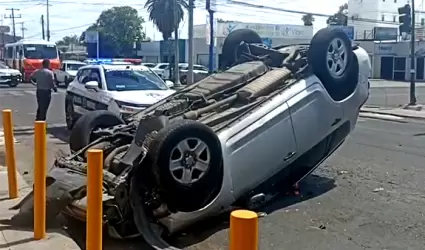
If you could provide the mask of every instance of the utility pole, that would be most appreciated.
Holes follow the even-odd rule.
[[[41,19],[42,33],[42,39],[45,40],[45,28],[44,19],[44,15],[41,15]]]
[[[7,19],[12,19],[12,23],[13,35],[14,40],[16,43],[16,32],[15,23],[15,19],[20,18],[21,18],[23,17],[19,14],[18,16],[15,15],[15,11],[19,11],[20,9],[11,8],[7,8],[6,10],[10,10],[11,12],[12,13],[8,16],[5,15],[4,17]]]
[[[187,83],[185,84],[189,85],[193,84],[194,81],[193,76],[193,67],[194,41],[194,0],[189,0],[188,21],[189,22],[188,27],[188,45],[189,49],[188,54],[189,58],[188,59],[188,66]]]
[[[21,23],[17,23],[21,25],[21,29],[22,39],[24,39],[25,35],[25,31],[27,30],[24,25],[24,22],[19,22]]]
[[[49,0],[46,0],[46,23],[47,37],[47,41],[50,41],[50,27],[49,12]]]
[[[214,21],[215,5],[215,1],[217,0],[206,0],[206,10],[208,11],[209,15],[210,32],[209,51],[209,71],[212,72],[213,72],[214,68],[214,45],[215,47],[214,40],[215,42],[214,33]],[[213,2],[211,5],[211,1]]]
[[[416,101],[415,86],[415,79],[416,75],[415,68],[415,1],[411,0],[411,13],[412,19],[411,30],[411,48],[410,55],[411,53],[410,74],[411,77],[410,82],[410,101],[409,105],[416,105],[417,99]]]

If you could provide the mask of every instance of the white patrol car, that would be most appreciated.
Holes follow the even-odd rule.
[[[176,92],[170,88],[174,85],[171,81],[164,81],[150,69],[144,66],[137,65],[95,64],[80,67],[75,78],[69,85],[66,92],[65,106],[66,120],[68,129],[72,128],[76,120],[83,114],[88,111],[97,110],[109,110],[121,114],[124,118],[145,108]]]

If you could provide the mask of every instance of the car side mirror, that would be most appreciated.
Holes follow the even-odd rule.
[[[98,91],[99,87],[98,86],[98,82],[94,81],[87,81],[89,82],[85,83],[85,87],[86,89],[90,89],[93,90]]]
[[[174,83],[172,81],[168,80],[165,81],[165,82],[167,86],[167,87],[172,88],[174,87]]]

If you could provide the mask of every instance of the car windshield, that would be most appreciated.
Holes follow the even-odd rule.
[[[85,66],[85,64],[74,64],[68,63],[67,66],[67,70],[76,71],[83,66]]]
[[[9,67],[3,64],[0,64],[0,69],[8,69]]]
[[[145,66],[149,68],[154,68],[155,66],[155,64],[146,64],[142,65]]]
[[[108,90],[115,91],[121,91],[144,90],[167,90],[168,88],[162,80],[154,73],[149,70],[106,70],[105,73],[106,82]]]
[[[57,49],[55,45],[50,45],[30,44],[26,44],[23,46],[24,50],[24,54],[23,56],[28,59],[53,59],[58,58],[58,54]]]

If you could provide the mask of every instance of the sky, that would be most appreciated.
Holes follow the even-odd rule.
[[[146,20],[144,27],[147,36],[154,40],[161,40],[162,36],[148,19],[148,14],[144,8],[144,4],[145,0],[123,0],[119,1],[113,0],[50,0],[49,2],[51,41],[56,41],[67,35],[80,35],[90,24],[94,23],[102,11],[115,6],[121,6],[128,5],[138,10],[140,15]],[[46,21],[46,10],[47,2],[36,0],[0,0],[0,13],[3,18],[2,25],[9,25],[12,29],[12,23],[9,17],[11,14],[10,8],[16,8],[15,15],[21,18],[16,18],[16,35],[22,35],[21,24],[23,21],[25,30],[25,38],[37,39],[41,39],[42,26],[41,25],[41,15],[44,15]],[[232,21],[279,24],[291,24],[302,25],[301,16],[303,15],[269,10],[262,8],[250,8],[239,5],[231,0],[215,0],[217,9],[216,18]],[[235,0],[256,5],[270,6],[278,8],[324,14],[331,14],[335,13],[340,5],[344,4],[348,0],[299,0],[295,1],[287,0]],[[195,0],[194,24],[206,24],[207,13],[205,9],[205,0]],[[180,38],[187,38],[188,29],[187,14],[180,27]],[[316,17],[314,24],[314,31],[326,26],[326,18],[320,17]]]

